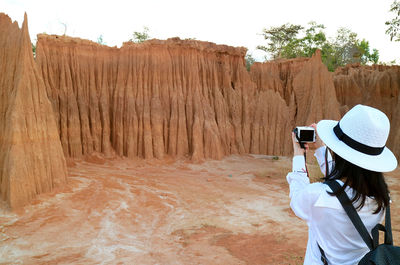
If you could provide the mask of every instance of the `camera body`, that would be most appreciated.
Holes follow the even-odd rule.
[[[296,141],[302,143],[315,142],[316,138],[315,130],[313,127],[303,126],[298,126],[292,131],[295,133],[296,137]]]

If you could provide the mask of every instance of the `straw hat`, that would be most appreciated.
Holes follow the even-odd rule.
[[[397,166],[397,161],[394,155],[385,145],[389,135],[390,127],[390,123],[386,115],[379,110],[368,106],[360,105],[356,105],[344,115],[340,121],[326,120],[321,120],[317,125],[317,131],[320,138],[331,150],[346,160],[362,168],[378,172],[386,172],[393,171]]]

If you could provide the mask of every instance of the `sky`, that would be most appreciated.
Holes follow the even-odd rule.
[[[312,20],[325,25],[328,37],[334,37],[337,30],[341,27],[346,27],[358,34],[358,38],[368,40],[371,48],[379,49],[380,61],[387,62],[395,60],[400,65],[400,42],[391,42],[389,36],[385,34],[386,27],[384,22],[395,16],[388,11],[393,0],[274,0],[248,0],[244,1],[230,0],[143,0],[139,1],[105,0],[0,0],[0,12],[4,12],[21,25],[26,11],[28,16],[28,25],[32,42],[36,42],[36,35],[40,33],[67,35],[96,41],[101,34],[106,45],[120,47],[123,42],[130,39],[134,31],[142,31],[145,26],[149,28],[149,34],[151,38],[166,39],[172,37],[189,38],[234,46],[242,46],[248,48],[249,52],[259,61],[263,59],[266,54],[262,51],[256,49],[257,45],[267,45],[261,34],[262,29],[289,23],[305,26]]]

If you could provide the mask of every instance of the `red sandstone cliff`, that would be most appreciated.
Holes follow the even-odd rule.
[[[24,205],[38,194],[49,191],[56,187],[66,183],[67,170],[51,105],[48,99],[43,81],[34,61],[28,31],[26,14],[21,30],[16,22],[12,23],[7,15],[0,13],[0,76],[1,102],[0,107],[2,115],[0,117],[0,190],[1,198],[6,201],[11,208],[15,208]]]
[[[125,43],[121,49],[99,45],[90,41],[62,36],[38,35],[36,65],[32,56],[26,18],[21,31],[6,15],[0,14],[0,84],[2,91],[0,143],[0,164],[3,169],[0,176],[1,196],[12,207],[23,205],[37,194],[48,191],[66,182],[66,169],[63,153],[69,157],[81,157],[96,152],[129,157],[162,158],[166,155],[177,157],[189,156],[196,161],[205,158],[219,159],[226,155],[252,153],[258,154],[289,155],[292,151],[290,140],[290,130],[296,125],[306,125],[321,119],[340,119],[340,111],[360,103],[378,107],[387,113],[392,122],[392,133],[389,140],[389,145],[395,153],[400,154],[400,128],[399,67],[363,67],[349,66],[338,70],[333,77],[322,63],[319,51],[311,58],[302,58],[253,64],[250,73],[246,71],[244,61],[245,49],[199,41],[171,39],[165,41],[153,40],[141,44]]]
[[[290,110],[291,116],[293,126],[300,125],[308,125],[313,122],[317,122],[322,119],[340,119],[339,104],[336,98],[335,90],[331,74],[322,62],[320,51],[318,51],[310,58],[300,58],[288,60],[280,60],[264,63],[255,63],[251,68],[252,79],[256,83],[259,90],[271,89],[278,92],[285,101]]]
[[[337,97],[344,111],[358,104],[363,104],[375,107],[385,112],[391,122],[391,130],[388,142],[388,146],[400,159],[400,66],[391,66],[375,65],[371,66],[349,65],[345,67],[337,69],[334,74],[334,81]]]
[[[206,158],[218,159],[229,154],[259,153],[280,155],[289,153],[291,147],[289,134],[292,124],[289,109],[279,94],[269,89],[257,89],[244,65],[245,49],[197,41],[174,39],[164,41],[153,40],[140,44],[126,43],[120,49],[103,46],[89,41],[67,37],[38,35],[37,62],[44,79],[49,97],[52,102],[58,122],[61,140],[65,154],[70,157],[78,157],[95,151],[107,154],[114,152],[121,156],[151,158],[161,158],[166,154],[175,157],[190,156],[195,160]]]

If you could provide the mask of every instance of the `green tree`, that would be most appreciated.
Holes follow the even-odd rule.
[[[97,39],[97,43],[103,45],[105,45],[105,43],[103,39],[103,35],[101,34]]]
[[[293,50],[287,47],[290,46],[296,46],[291,42],[296,41],[296,37],[299,32],[303,27],[299,25],[295,25],[287,23],[279,27],[272,27],[268,29],[264,28],[262,34],[265,40],[269,41],[267,46],[257,46],[257,48],[271,54],[274,59],[286,57],[285,53],[282,57],[282,52],[286,53],[286,52]]]
[[[361,63],[365,64],[366,63],[369,61],[370,57],[370,53],[369,42],[364,39],[358,44],[358,48],[359,50],[361,55],[360,58]]]
[[[254,64],[255,60],[250,53],[247,53],[245,57],[246,65],[247,72],[248,71],[250,71],[251,66]]]
[[[293,38],[292,40],[285,45],[282,49],[279,57],[282,58],[292,58],[301,57],[303,56],[303,52],[301,48],[301,40],[296,38]]]
[[[368,63],[378,63],[379,59],[379,52],[377,49],[373,49],[371,54],[369,42],[364,39],[360,41],[357,37],[357,34],[346,28],[339,28],[336,35],[335,39],[330,44],[332,47],[333,58],[335,59],[333,63],[331,63],[334,69],[340,66],[343,66],[350,63],[359,63],[364,65]]]
[[[366,64],[371,62],[372,63],[377,64],[379,60],[379,52],[377,49],[373,49],[371,54],[369,46],[369,42],[364,39],[358,44],[358,48],[361,54],[361,64]]]
[[[378,64],[379,60],[379,51],[375,48],[374,47],[373,52],[370,56],[370,61],[374,63],[374,64]]]
[[[309,26],[305,31],[305,35],[300,41],[301,49],[302,53],[301,55],[305,57],[310,57],[314,54],[317,49],[322,50],[327,40],[326,35],[324,31],[325,27],[323,24],[317,24],[316,22],[312,21],[310,23],[309,21]]]
[[[323,62],[327,67],[329,71],[333,72],[338,66],[338,59],[335,55],[335,50],[331,43],[327,42],[323,45],[323,46],[321,50],[321,57]]]
[[[357,34],[353,32],[349,29],[342,27],[337,30],[337,33],[334,39],[330,44],[332,47],[333,56],[336,62],[335,68],[339,66],[343,66],[349,63],[353,63],[360,62],[361,54],[358,45]]]
[[[36,57],[36,45],[32,43],[31,42],[32,48],[32,50],[34,58]]]
[[[390,12],[394,13],[395,17],[390,20],[385,22],[385,24],[387,27],[387,29],[385,33],[389,35],[390,36],[390,40],[393,41],[393,39],[396,41],[400,41],[400,2],[399,2],[396,0],[391,4]]]
[[[321,50],[321,56],[324,63],[330,71],[334,71],[337,67],[345,65],[349,63],[359,63],[364,64],[371,63],[377,63],[379,59],[379,50],[373,49],[371,54],[369,43],[365,39],[361,41],[357,38],[357,34],[346,28],[339,28],[334,38],[329,41],[324,31],[326,27],[313,21],[309,23],[307,28],[297,25],[285,24],[279,27],[272,27],[268,30],[264,29],[262,34],[269,42],[267,46],[258,46],[257,48],[265,51],[270,54],[272,58],[284,58],[311,57],[317,49]]]
[[[149,28],[147,27],[143,27],[143,31],[141,32],[135,31],[133,34],[133,35],[132,39],[128,40],[137,43],[141,43],[149,39],[150,38],[149,33]]]

